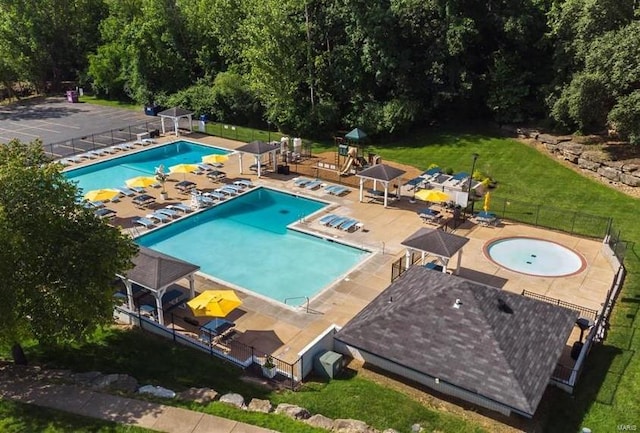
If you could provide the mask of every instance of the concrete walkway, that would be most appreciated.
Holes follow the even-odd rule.
[[[147,402],[93,391],[73,385],[44,383],[17,377],[13,380],[0,380],[0,398],[51,408],[84,416],[171,433],[273,433],[274,431],[202,413],[160,404]]]

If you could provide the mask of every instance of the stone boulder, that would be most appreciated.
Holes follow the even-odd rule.
[[[601,167],[597,169],[597,173],[601,176],[612,181],[619,181],[620,179],[620,173],[617,169],[610,167]]]
[[[411,426],[411,432],[414,433],[419,433],[424,431],[423,427],[419,424],[416,423]]]
[[[96,377],[90,384],[92,388],[100,390],[108,389],[130,393],[135,393],[139,386],[138,381],[134,378],[125,374],[108,374]]]
[[[375,431],[370,427],[364,422],[359,420],[347,419],[336,419],[333,423],[333,431],[337,433],[370,433]]]
[[[88,371],[90,372],[76,373],[72,375],[72,380],[79,385],[84,386],[91,386],[92,383],[103,375],[101,372],[95,371]]]
[[[268,400],[253,398],[249,403],[247,407],[248,411],[267,413],[273,412],[273,407],[272,403]]]
[[[548,134],[538,134],[537,138],[536,138],[539,142],[557,145],[557,144],[571,140],[571,137],[565,136],[556,136]]]
[[[635,176],[627,173],[621,173],[619,177],[620,181],[626,185],[634,187],[636,187],[640,186],[640,177]]]
[[[219,401],[225,403],[235,406],[241,409],[246,409],[246,407],[244,399],[242,395],[235,393],[229,393],[221,396]]]
[[[381,433],[398,433],[395,429],[389,428],[390,429],[386,429]]]
[[[275,408],[275,413],[283,414],[288,416],[291,418],[298,420],[304,420],[310,418],[311,414],[307,409],[294,405],[285,403],[281,403]]]
[[[306,423],[312,426],[329,430],[333,429],[334,422],[332,419],[327,417],[320,414],[316,414],[305,420]]]
[[[640,170],[640,164],[636,163],[626,163],[628,164],[624,164],[622,167],[623,172],[630,173],[634,173]]]
[[[217,398],[218,394],[216,391],[210,388],[190,388],[177,394],[177,398],[187,401],[191,401],[200,404],[207,404],[213,401]]]
[[[577,165],[581,168],[593,171],[597,171],[597,169],[602,165],[598,162],[597,162],[582,158],[578,158]]]

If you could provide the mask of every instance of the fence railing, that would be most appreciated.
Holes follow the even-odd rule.
[[[275,375],[271,379],[293,390],[297,390],[302,380],[301,373],[301,358],[292,364],[278,358],[270,354],[236,340],[232,340],[222,344],[212,344],[201,338],[185,334],[183,330],[165,326],[150,318],[121,306],[115,306],[116,313],[122,314],[129,318],[131,323],[145,330],[196,350],[207,353],[211,356],[244,369],[252,367],[261,368],[268,358],[275,366]],[[210,334],[208,341],[214,341]]]
[[[581,317],[587,318],[594,322],[597,318],[599,313],[598,311],[567,302],[556,298],[549,297],[525,290],[523,290],[521,294],[523,296],[539,300],[544,302],[563,307],[579,312]]]
[[[571,234],[600,239],[604,239],[610,229],[611,223],[611,218],[586,213],[582,212],[556,208],[543,204],[536,204],[492,195],[491,202],[491,212],[495,213],[499,218],[520,222],[535,226],[557,230]]]
[[[149,133],[159,131],[161,127],[161,123],[160,119],[154,118],[144,123],[106,131],[54,143],[44,145],[44,150],[47,155],[53,159],[68,157],[89,151],[107,147],[118,144],[135,141],[139,134]]]
[[[395,281],[399,277],[407,270],[406,261],[407,259],[405,254],[398,259],[392,263],[392,267],[391,282]],[[410,257],[410,266],[416,263],[421,260],[421,253],[413,252]]]

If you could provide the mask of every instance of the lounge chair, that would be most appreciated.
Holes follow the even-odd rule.
[[[232,196],[237,195],[237,191],[229,188],[221,187],[223,188],[218,188],[213,191],[217,193],[223,194],[226,196]]]
[[[145,218],[163,223],[167,222],[171,219],[170,217],[164,214],[160,213],[158,211],[145,215]]]
[[[141,142],[142,146],[146,146],[150,144],[155,144],[155,141],[149,138],[144,138],[146,139],[142,139]]]
[[[334,214],[328,214],[317,221],[321,224],[324,225],[325,225],[329,224],[331,221],[339,217]]]
[[[306,183],[305,186],[304,184],[305,189],[313,190],[318,188],[322,185],[322,181],[317,180]]]
[[[331,221],[327,224],[329,227],[336,228],[343,224],[349,220],[349,218],[345,217],[339,217]]]
[[[206,197],[209,197],[220,201],[224,200],[227,196],[225,194],[213,191],[214,192],[206,192],[202,194]]]
[[[249,180],[243,179],[239,179],[241,180],[234,181],[233,184],[236,185],[241,186],[246,188],[250,188],[254,186],[252,182]]]
[[[349,219],[341,224],[338,228],[341,230],[345,231],[349,231],[353,228],[357,229],[359,222],[358,220],[353,219]]]
[[[170,209],[183,212],[185,214],[192,211],[191,207],[183,203],[178,203],[176,204],[168,205],[167,208]]]
[[[143,217],[135,217],[132,219],[133,223],[144,226],[146,228],[148,228],[154,226],[154,222],[151,220],[147,218]]]
[[[178,211],[175,210],[167,207],[159,209],[154,213],[160,213],[164,215],[166,215],[172,218],[172,219],[175,218],[179,217],[179,215]]]
[[[206,172],[212,171],[214,168],[213,166],[207,163],[198,163],[197,165],[198,169],[199,169]]]
[[[123,195],[131,197],[136,195],[136,191],[133,190],[133,189],[126,187],[117,187],[119,188],[115,188]]]
[[[237,192],[235,193],[240,193],[244,191],[245,188],[241,186],[237,185],[229,184],[227,184],[222,187],[223,188],[231,189],[235,191]]]
[[[329,187],[325,188],[325,191],[332,195],[339,196],[348,191],[349,189],[348,187],[337,185],[332,185]]]
[[[297,186],[303,187],[304,186],[310,182],[312,182],[312,179],[304,178],[299,178],[295,180],[294,179],[294,184]]]
[[[116,212],[114,210],[106,208],[100,208],[95,211],[94,214],[98,217],[102,219],[111,219],[115,217],[116,216]]]

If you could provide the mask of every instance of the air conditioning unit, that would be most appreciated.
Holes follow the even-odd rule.
[[[343,355],[332,351],[326,351],[318,354],[314,360],[314,371],[321,377],[332,379],[344,368],[344,359]]]

